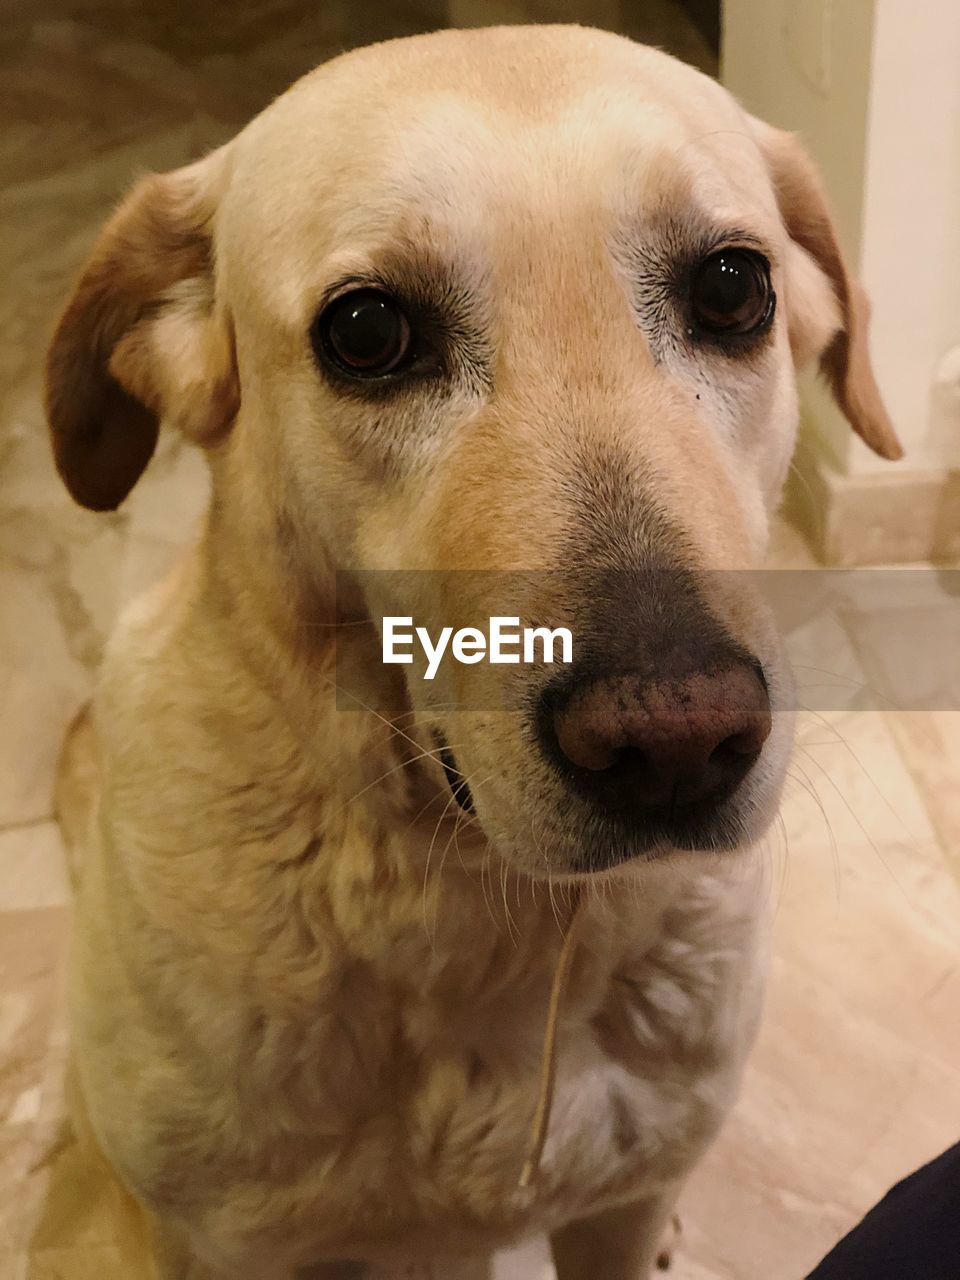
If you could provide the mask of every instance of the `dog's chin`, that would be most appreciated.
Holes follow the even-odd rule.
[[[779,793],[775,791],[761,799],[755,796],[730,801],[714,809],[690,815],[684,821],[654,822],[640,829],[586,814],[578,831],[567,831],[534,839],[530,828],[511,833],[501,821],[485,821],[482,804],[475,818],[493,848],[512,869],[533,879],[553,882],[622,879],[641,874],[652,865],[683,867],[686,874],[709,862],[712,866],[719,858],[729,862],[756,846],[768,832],[778,806]],[[545,821],[540,830],[549,831],[551,824]]]
[[[568,792],[545,786],[542,800],[524,811],[516,794],[501,786],[471,788],[444,736],[434,732],[440,763],[452,799],[484,837],[485,843],[517,874],[553,882],[629,876],[652,864],[681,864],[694,871],[707,860],[730,859],[756,845],[766,835],[778,809],[786,765],[774,755],[766,755],[757,772],[726,799],[689,807],[682,813],[653,813],[640,822],[614,813],[601,813]]]

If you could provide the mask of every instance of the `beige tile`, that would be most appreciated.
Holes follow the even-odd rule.
[[[960,573],[939,573],[927,566],[904,569],[867,570],[846,576],[850,579],[849,604],[842,615],[869,683],[876,696],[875,705],[893,710],[960,710],[960,600],[957,595]]]
[[[774,955],[766,1015],[739,1107],[684,1195],[685,1241],[677,1275],[746,1280],[805,1273],[890,1185],[960,1136],[960,1023],[954,1014],[960,997],[960,892],[952,879],[922,782],[933,741],[903,734],[903,717],[880,711],[840,710],[801,714],[796,752],[782,812],[783,826],[771,842],[777,862]],[[809,645],[818,665],[853,682],[864,679],[848,630],[835,619],[822,618]]]
[[[795,594],[792,603],[782,602],[775,614],[784,628],[786,653],[794,678],[796,707],[814,720],[821,715],[832,717],[835,713],[878,706],[842,621],[830,607],[828,598],[819,603],[820,591],[815,581],[786,585]],[[764,587],[780,586],[779,578],[776,585],[764,580]]]
[[[70,894],[64,852],[58,828],[54,822],[49,821],[24,827],[0,831],[0,912],[34,910],[52,907],[64,907],[69,904]]]
[[[63,974],[68,941],[68,911],[61,907],[0,912],[0,1188],[0,1257],[4,1251],[20,1260],[33,1224],[40,1212],[47,1183],[42,1159],[60,1127],[62,1108],[61,1078],[65,1053],[63,1001]]]
[[[120,578],[119,599],[121,607],[158,582],[183,552],[183,547],[168,540],[132,532],[126,544]]]
[[[960,711],[944,711],[887,713],[886,719],[906,765],[923,800],[939,839],[948,866],[955,877],[960,881]]]
[[[960,1031],[948,1012],[957,995],[957,945],[924,931],[892,882],[873,875],[871,847],[843,848],[844,871],[857,887],[836,897],[824,892],[822,867],[799,845],[790,851],[791,870],[777,916],[775,954],[765,1019],[738,1109],[684,1196],[685,1247],[698,1262],[730,1280],[767,1280],[772,1275],[803,1275],[892,1183],[960,1136]],[[950,894],[954,886],[942,880],[933,890]]]
[[[140,536],[181,545],[195,536],[196,527],[206,507],[209,496],[209,473],[201,452],[172,430],[163,432],[155,455],[125,504],[124,509],[130,520],[131,531]]]
[[[819,815],[813,830],[821,842],[832,833],[838,842],[855,843],[862,840],[934,843],[935,835],[924,801],[890,734],[887,717],[882,711],[799,713],[794,761],[797,767],[794,776],[815,788]],[[792,832],[800,839],[807,829],[805,825]],[[788,807],[785,811],[788,820],[794,811]]]
[[[125,522],[119,517],[98,518],[77,509],[0,508],[0,693],[4,708],[4,728],[0,738],[0,827],[50,818],[55,765],[66,724],[90,693],[103,646],[115,614]]]

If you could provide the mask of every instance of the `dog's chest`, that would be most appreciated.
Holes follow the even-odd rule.
[[[252,1274],[251,1258],[285,1259],[291,1268],[326,1258],[393,1258],[492,1250],[523,1231],[548,1228],[677,1178],[699,1152],[727,1104],[754,1018],[744,978],[754,967],[752,906],[705,883],[667,878],[658,893],[652,871],[642,894],[594,903],[580,923],[575,965],[561,1009],[556,1090],[546,1145],[532,1190],[519,1188],[537,1106],[547,1006],[564,933],[548,903],[510,896],[512,926],[492,921],[480,886],[448,869],[438,911],[425,917],[422,877],[384,877],[382,856],[358,885],[355,858],[341,885],[323,869],[322,891],[314,891],[295,861],[297,891],[278,892],[276,872],[252,893],[248,933],[235,941],[244,972],[173,950],[162,951],[155,971],[165,974],[165,1012],[123,1004],[140,998],[121,976],[144,955],[142,923],[109,930],[98,892],[86,894],[81,969],[116,975],[117,991],[77,1010],[78,1044],[98,1133],[108,1155],[145,1202],[182,1220],[227,1274]],[[156,1036],[134,1061],[122,1062],[131,1017]]]
[[[665,938],[639,957],[625,938],[614,948],[609,935],[602,945],[586,946],[562,1012],[556,1085],[546,1145],[531,1189],[520,1188],[520,1176],[533,1136],[551,966],[517,967],[495,999],[467,983],[460,1002],[441,989],[420,994],[373,979],[362,965],[345,981],[335,1016],[319,1019],[314,1034],[270,1032],[277,1061],[262,1060],[269,1089],[254,1107],[224,1118],[258,1153],[244,1180],[270,1183],[260,1202],[263,1238],[275,1238],[283,1223],[293,1262],[325,1257],[413,1257],[444,1248],[490,1250],[519,1233],[552,1226],[670,1182],[683,1173],[712,1134],[730,1099],[743,1047],[729,1038],[731,986],[683,937]],[[218,1206],[215,1249],[232,1258],[238,1244]],[[234,1225],[250,1240],[250,1215]]]

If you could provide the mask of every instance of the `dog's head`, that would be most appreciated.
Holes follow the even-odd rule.
[[[503,854],[529,869],[585,871],[665,848],[725,848],[757,837],[772,815],[789,747],[789,716],[774,709],[787,677],[766,614],[737,570],[758,565],[792,452],[797,415],[794,367],[817,359],[852,427],[881,455],[900,453],[868,366],[865,301],[845,268],[818,179],[795,139],[748,117],[721,87],[665,55],[613,36],[571,27],[437,33],[349,54],[305,78],[225,147],[188,169],[143,180],[109,223],[59,327],[49,358],[48,408],[58,466],[76,499],[98,510],[120,504],[150,459],[162,418],[208,449],[214,478],[214,524],[228,531],[275,598],[306,614],[328,597],[335,568],[369,612],[411,615],[430,628],[515,611],[528,623],[570,621],[578,648],[560,676],[545,665],[459,668],[432,684],[403,668],[417,721],[434,733],[456,791]],[[505,608],[506,582],[527,585]]]

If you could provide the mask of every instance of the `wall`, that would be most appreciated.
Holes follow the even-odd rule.
[[[799,133],[819,164],[829,188],[843,246],[851,261],[861,262],[863,211],[875,0],[840,0],[836,6],[825,0],[726,0],[724,5],[721,71],[723,80],[749,110],[775,124]],[[815,434],[835,465],[843,467],[850,452],[849,430],[811,378],[805,390]]]
[[[928,522],[939,547],[960,539],[960,514],[954,514],[956,480],[947,473],[960,467],[960,351],[953,356],[955,387],[934,393],[935,380],[950,350],[960,347],[960,2],[956,0],[725,0],[722,60],[724,81],[751,111],[801,134],[824,173],[834,203],[844,247],[874,303],[872,351],[880,385],[907,450],[907,460],[892,470],[853,438],[820,389],[805,388],[801,459],[819,473],[808,481],[827,505],[860,486],[855,496],[860,519],[869,503],[869,484],[876,482],[875,546],[894,557],[897,537],[882,538],[883,506],[896,507],[895,485],[912,486],[909,503],[928,501],[938,507]],[[914,538],[909,553],[936,554]],[[950,488],[950,512],[943,505],[944,487]],[[850,547],[839,558],[855,558]],[[825,528],[832,516],[820,513]]]
[[[940,362],[950,349],[960,344],[960,0],[881,0],[877,8],[872,61],[871,117],[868,141],[861,273],[874,302],[873,348],[882,388],[915,467],[934,467],[957,459],[950,440],[938,431],[931,432],[931,392]],[[853,460],[856,466],[869,469],[875,465],[868,455]],[[960,420],[954,424],[960,441]]]

